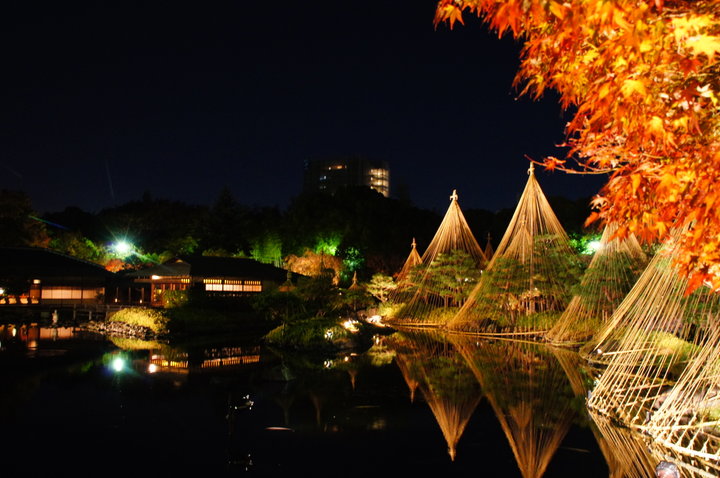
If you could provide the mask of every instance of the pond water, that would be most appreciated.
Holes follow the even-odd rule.
[[[530,343],[447,336],[408,331],[378,335],[369,351],[330,357],[278,353],[251,340],[231,339],[184,347],[108,338],[70,328],[17,327],[0,325],[0,364],[4,476],[80,473],[158,475],[202,473],[206,476],[413,476],[592,477],[620,476],[614,456],[624,454],[601,436],[584,407],[587,383],[591,380],[574,353]]]

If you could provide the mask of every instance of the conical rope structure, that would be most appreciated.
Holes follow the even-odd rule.
[[[577,414],[572,401],[573,393],[566,376],[555,357],[542,344],[509,340],[478,340],[468,335],[452,334],[451,339],[465,358],[493,409],[508,440],[523,478],[540,478],[545,472],[551,460],[570,428]]]
[[[661,405],[653,412],[649,421],[643,428],[656,442],[669,449],[684,462],[691,463],[697,468],[714,476],[720,476],[720,327],[714,327],[706,331],[708,337],[700,352],[684,370],[671,390],[657,400]]]
[[[397,362],[407,384],[416,383],[439,425],[446,441],[450,458],[454,461],[457,451],[457,445],[469,421],[482,398],[482,392],[478,383],[463,358],[441,334],[424,332],[410,332],[406,331],[394,334],[387,339],[388,347],[395,348]]]
[[[489,262],[491,260],[494,254],[494,249],[491,242],[491,237],[489,233],[488,232],[486,245],[484,251],[485,256]]]
[[[539,334],[547,332],[568,304],[571,297],[571,289],[579,279],[582,269],[581,262],[570,246],[568,237],[549,204],[536,179],[531,165],[527,183],[508,227],[490,262],[462,307],[447,325],[451,329],[482,333],[515,334]]]
[[[708,470],[704,465],[694,458],[689,458],[666,446],[654,439],[645,432],[623,426],[607,416],[590,409],[589,414],[603,438],[616,457],[612,460],[620,465],[614,474],[611,470],[611,477],[624,478],[646,478],[656,476],[656,468],[661,461],[669,462],[675,465],[683,478],[717,478],[718,474],[713,469]]]
[[[609,224],[605,229],[600,240],[600,244],[582,278],[570,303],[551,330],[545,335],[545,339],[553,344],[573,347],[581,345],[592,337],[609,318],[633,286],[637,278],[647,265],[647,258],[635,236],[631,234],[627,239],[614,238],[617,227]]]
[[[403,288],[406,284],[405,283],[408,279],[411,272],[417,266],[422,263],[421,257],[417,250],[417,245],[414,237],[411,246],[411,251],[403,265],[401,269],[396,275],[396,280],[399,288]]]
[[[687,295],[688,283],[674,264],[674,258],[679,250],[675,245],[683,230],[676,229],[651,262],[600,333],[579,350],[592,365],[604,367],[588,401],[588,407],[619,421],[630,428],[644,429],[689,364],[701,357],[705,347],[713,346],[713,330],[718,327],[718,315],[720,311],[720,295],[703,286]]]
[[[421,263],[412,268],[404,280],[391,295],[389,301],[397,306],[387,319],[391,322],[430,325],[444,324],[459,308],[476,282],[487,262],[483,251],[471,231],[458,203],[458,194],[453,190],[450,205],[436,233],[421,258]]]

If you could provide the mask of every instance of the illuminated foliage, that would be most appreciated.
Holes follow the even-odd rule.
[[[317,237],[316,242],[314,249],[316,253],[321,254],[325,254],[333,256],[336,255],[337,252],[342,240],[341,236],[338,234],[328,234],[330,235],[321,236]]]
[[[370,294],[381,302],[387,302],[390,293],[396,289],[397,285],[391,276],[381,273],[377,273],[372,276],[370,282],[366,285],[366,289]]]
[[[342,260],[344,269],[348,275],[356,271],[361,269],[365,262],[365,260],[361,251],[354,247],[349,247],[344,250],[342,254],[343,258]]]
[[[268,234],[268,235],[260,237],[251,242],[250,255],[252,258],[260,262],[271,264],[280,267],[283,261],[282,252],[282,239],[276,234]]]
[[[105,256],[107,253],[102,246],[98,246],[89,239],[77,233],[63,231],[52,235],[54,236],[50,241],[49,248],[54,250],[84,260],[99,263],[103,263],[107,260]]]
[[[426,293],[438,295],[442,300],[444,307],[461,305],[464,300],[475,285],[481,272],[473,258],[468,252],[460,250],[453,250],[446,253],[440,253],[426,270],[425,289]]]
[[[338,281],[342,270],[342,260],[337,257],[306,250],[302,256],[291,255],[286,258],[287,268],[291,271],[305,276],[316,277],[324,275],[329,271],[336,282]]]
[[[122,322],[128,324],[147,328],[158,334],[166,333],[169,320],[165,314],[161,311],[142,307],[130,307],[119,310],[110,316],[109,321],[116,322]]]
[[[717,213],[720,191],[715,186],[720,180],[720,3],[716,0],[588,0],[565,2],[550,0],[441,0],[437,5],[436,22],[461,23],[463,10],[479,15],[499,36],[508,33],[524,42],[520,68],[514,81],[524,94],[540,97],[550,88],[559,92],[562,107],[574,113],[566,128],[567,158],[545,158],[545,168],[571,172],[608,174],[610,178],[594,201],[595,211],[587,221],[599,220],[617,224],[619,238],[633,233],[646,243],[664,238],[672,226],[694,225],[682,235],[677,262],[681,274],[689,276],[690,291],[706,281],[720,288],[720,217]]]

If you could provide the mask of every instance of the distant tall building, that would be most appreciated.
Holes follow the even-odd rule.
[[[386,161],[373,161],[357,156],[325,159],[306,160],[304,167],[304,190],[309,191],[323,191],[332,194],[342,187],[367,186],[377,191],[387,198],[390,193],[390,171]]]

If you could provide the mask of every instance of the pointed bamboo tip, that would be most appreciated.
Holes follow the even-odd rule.
[[[533,175],[534,173],[534,163],[532,162],[530,162],[530,165],[528,171],[528,175]]]

